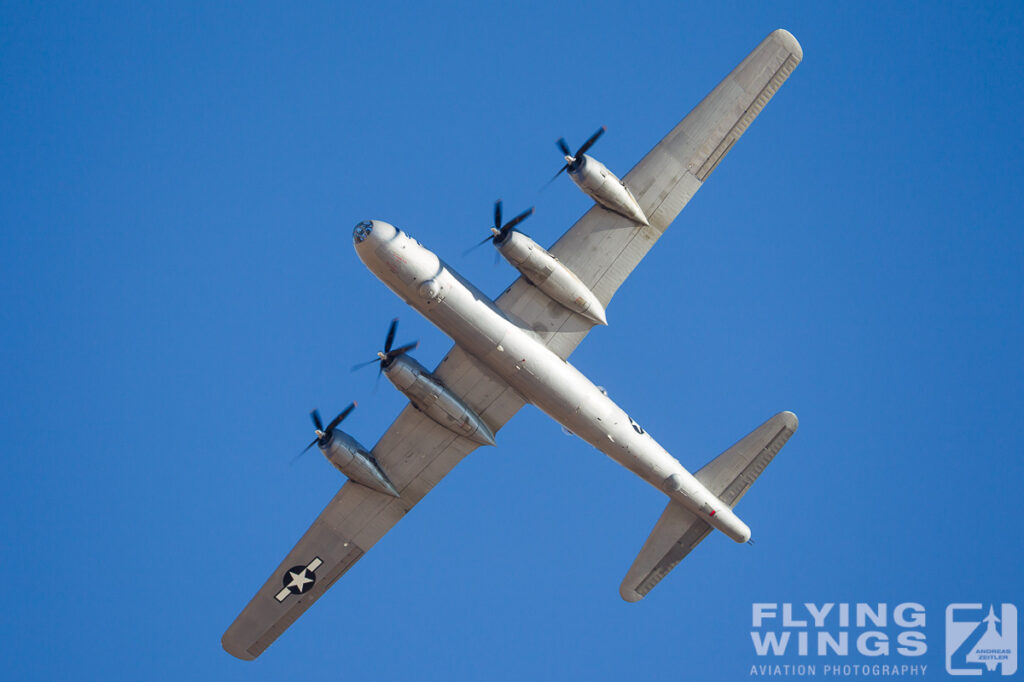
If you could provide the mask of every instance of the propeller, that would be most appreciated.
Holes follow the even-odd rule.
[[[386,337],[383,351],[378,351],[377,358],[352,366],[352,372],[377,362],[379,365],[378,378],[385,367],[396,358],[414,349],[419,345],[417,341],[392,349],[397,330],[398,318],[394,318],[391,322]]]
[[[339,425],[357,406],[357,402],[353,402],[334,418],[325,428],[322,422],[318,409],[314,409],[310,414],[312,420],[315,427],[316,438],[310,443],[297,455],[293,458],[292,463],[296,461],[311,448],[319,443],[326,443],[335,427]]]
[[[552,179],[552,181],[565,170],[574,171],[582,159],[583,155],[589,150],[601,135],[605,132],[606,128],[602,126],[579,148],[575,154],[572,154],[565,138],[560,138],[556,144],[562,152],[566,162]]]
[[[534,212],[534,208],[532,207],[518,215],[506,223],[502,225],[502,200],[498,199],[495,203],[494,214],[494,224],[490,229],[492,234],[464,253],[467,253],[490,241],[497,243],[503,241],[510,231]]]

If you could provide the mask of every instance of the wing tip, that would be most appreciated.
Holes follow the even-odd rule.
[[[224,650],[229,654],[241,660],[247,661],[251,661],[255,659],[257,655],[252,654],[246,649],[244,644],[234,640],[231,636],[230,630],[222,636],[221,643]]]
[[[795,57],[797,61],[801,61],[803,56],[802,47],[792,33],[785,29],[779,28],[772,32],[768,37],[769,40],[773,40],[785,46]]]
[[[799,420],[795,413],[788,411],[784,411],[777,414],[776,417],[786,425],[791,430],[795,432],[799,425]]]
[[[635,603],[643,599],[645,595],[637,593],[633,587],[629,587],[624,581],[620,587],[620,595],[624,601],[631,603]]]

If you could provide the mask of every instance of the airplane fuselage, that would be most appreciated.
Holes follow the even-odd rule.
[[[388,287],[525,398],[569,430],[698,515],[739,543],[750,539],[750,528],[716,497],[633,420],[630,416],[581,372],[547,348],[532,330],[523,329],[505,316],[490,299],[414,239],[384,221],[367,221],[357,226],[354,233],[356,251],[363,264]]]

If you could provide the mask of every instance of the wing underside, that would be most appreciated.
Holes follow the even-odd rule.
[[[802,48],[791,34],[780,28],[769,35],[734,69],[622,179],[650,220],[650,225],[643,227],[596,204],[548,250],[587,285],[607,309],[610,299],[742,135],[802,59]],[[593,323],[552,302],[546,295],[521,277],[497,299],[498,306],[523,327],[535,331],[560,357],[567,358],[590,330]]]
[[[336,581],[347,571],[477,445],[452,433],[409,405],[400,414],[373,449],[373,454],[400,493],[398,498],[376,492],[352,481],[346,482],[222,637],[222,645],[232,655],[249,661],[259,655]],[[457,347],[453,347],[434,373],[473,406],[495,432],[525,404],[520,396]]]

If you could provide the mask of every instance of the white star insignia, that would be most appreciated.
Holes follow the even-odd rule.
[[[313,582],[312,578],[308,577],[307,570],[304,568],[300,571],[289,572],[289,575],[292,579],[288,586],[290,588],[296,588],[301,594],[307,584]]]

